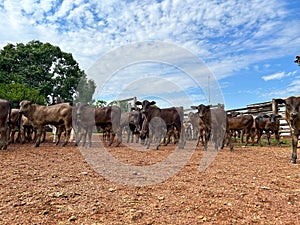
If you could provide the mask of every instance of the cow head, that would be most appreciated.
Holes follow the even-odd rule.
[[[286,116],[288,120],[293,120],[298,117],[300,117],[300,97],[291,96],[284,100],[285,99],[276,99],[276,102],[279,103],[284,103],[286,106]]]
[[[198,105],[200,106],[191,106],[192,109],[197,109],[198,111],[198,115],[201,119],[205,117],[204,116],[206,113],[207,112],[211,111],[210,110],[210,106],[208,106],[210,105],[206,106],[202,104]]]
[[[155,101],[151,101],[151,102],[147,100],[142,101],[144,102],[136,101],[135,104],[137,105],[141,105],[142,107],[141,111],[144,113],[148,112],[150,107],[156,104],[156,103]]]
[[[275,123],[278,119],[282,117],[281,115],[275,114],[270,114],[269,117],[269,119],[271,123]]]
[[[24,101],[21,101],[19,105],[20,107],[19,112],[23,114],[28,117],[29,112],[30,114],[32,102],[27,100],[22,100]]]
[[[279,121],[277,120],[283,116],[276,114],[267,114],[269,115],[265,114],[267,115],[262,115],[262,118],[266,120],[265,127],[265,129],[273,129],[277,126],[279,126]]]

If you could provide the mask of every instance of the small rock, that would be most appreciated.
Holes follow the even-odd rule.
[[[160,196],[159,195],[158,200],[164,200],[166,198],[164,196]]]
[[[49,214],[49,210],[47,209],[43,211],[42,215],[48,215]]]
[[[72,216],[67,220],[70,222],[77,220],[77,219],[74,215]]]
[[[117,189],[111,188],[109,188],[109,192],[115,192],[116,190]]]
[[[84,171],[80,173],[83,175],[87,175],[89,173],[85,171]]]

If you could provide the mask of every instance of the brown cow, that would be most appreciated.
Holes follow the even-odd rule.
[[[4,99],[0,99],[0,132],[1,138],[0,149],[7,149],[8,143],[8,125],[10,122],[11,107],[10,103],[6,100]]]
[[[276,99],[275,101],[280,104],[283,103],[286,105],[285,114],[286,119],[289,125],[291,130],[292,140],[292,156],[291,163],[296,163],[297,155],[297,148],[298,140],[300,133],[300,97],[291,96],[284,100],[285,99]]]
[[[148,100],[144,100],[143,102],[138,101],[134,104],[142,106],[142,110],[141,110],[144,115],[143,123],[140,135],[141,139],[144,139],[148,133],[149,132],[149,128],[152,127],[153,131],[155,130],[159,132],[165,125],[166,129],[168,127],[174,126],[176,129],[179,135],[179,148],[184,148],[185,142],[184,134],[183,129],[183,109],[180,107],[173,107],[161,109],[155,106],[153,106],[157,103],[154,101],[149,102]],[[158,134],[157,138],[159,138],[160,134]],[[156,117],[159,119],[154,119]],[[149,136],[150,140],[152,139]],[[153,120],[152,124],[151,120]],[[156,146],[157,150],[158,146]]]
[[[40,140],[43,130],[44,126],[47,124],[58,126],[64,125],[66,130],[66,137],[65,142],[61,146],[66,146],[70,137],[72,126],[72,106],[68,103],[62,103],[54,105],[49,106],[45,106],[34,104],[27,100],[23,100],[20,104],[20,112],[29,119],[33,122],[34,126],[37,130],[36,138],[35,147],[39,147],[41,140]]]
[[[230,132],[229,135],[229,139],[231,139],[232,133],[232,132],[239,131],[245,132],[246,136],[246,141],[245,146],[247,146],[249,139],[249,137],[251,137],[254,120],[253,116],[251,115],[241,115],[236,117],[228,116],[228,128]]]
[[[89,146],[91,146],[91,142],[92,132],[93,126],[104,128],[111,127],[112,133],[112,138],[110,139],[109,146],[112,144],[114,139],[117,133],[117,145],[118,147],[122,140],[120,126],[121,111],[120,107],[116,106],[112,106],[97,108],[93,108],[87,104],[77,103],[76,106],[76,117],[77,125],[79,129],[83,129],[83,134],[76,140],[76,144],[79,144],[81,137],[84,137],[83,144],[84,146],[85,142],[85,137],[88,133],[89,142]]]
[[[206,106],[206,105],[201,104],[198,106],[191,106],[192,109],[197,109],[198,111],[198,115],[202,121],[203,122],[205,135],[204,136],[204,150],[208,150],[208,142],[211,138],[214,143],[215,149],[218,150],[223,147],[225,138],[226,138],[226,131],[228,130],[226,113],[223,108],[224,107],[219,106],[216,108],[211,108],[211,106],[210,105]],[[230,144],[230,149],[233,150],[233,148]],[[199,137],[198,144],[200,141],[200,135]]]
[[[264,115],[260,115],[255,118],[255,125],[257,137],[257,142],[261,147],[261,137],[264,131],[265,133],[266,131],[268,144],[270,147],[270,135],[274,133],[277,141],[277,145],[280,147],[281,145],[279,133],[280,125],[279,118],[281,118],[281,116],[276,114],[268,114],[270,115],[265,114]]]

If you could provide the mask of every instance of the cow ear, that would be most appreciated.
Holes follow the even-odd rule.
[[[265,118],[269,118],[270,116],[266,114],[261,117]]]
[[[151,101],[150,104],[151,105],[155,105],[157,103],[155,101]]]
[[[193,110],[197,109],[197,106],[191,106],[191,109],[195,109]]]
[[[210,105],[204,106],[206,107],[206,109],[210,109]]]
[[[282,116],[278,114],[274,117],[277,118],[282,118]]]
[[[143,104],[139,101],[137,101],[136,100],[135,105],[141,105]]]

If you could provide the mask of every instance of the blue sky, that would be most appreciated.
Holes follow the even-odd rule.
[[[108,101],[134,95],[141,99],[149,97],[161,101],[159,105],[177,104],[187,106],[191,104],[208,103],[215,93],[215,89],[221,89],[226,109],[244,107],[249,104],[260,102],[269,101],[273,98],[285,97],[300,94],[300,67],[293,62],[296,55],[300,54],[300,0],[250,0],[246,1],[234,0],[193,0],[131,1],[67,0],[63,1],[47,0],[16,0],[0,0],[0,49],[8,43],[26,43],[32,40],[38,40],[60,46],[63,51],[72,53],[75,59],[91,78],[95,80],[98,87],[94,98]],[[129,60],[129,64],[115,70],[112,74],[107,74],[103,77],[94,73],[88,74],[92,67],[102,62],[102,58],[123,47],[123,53],[127,52],[126,46],[145,41],[151,41],[170,44],[185,50],[201,60],[200,66],[206,65],[210,72],[210,88],[208,88],[208,77],[189,74],[176,64],[167,64],[161,60],[133,62]],[[194,78],[203,80],[201,85],[195,83]],[[179,53],[166,51],[170,57]],[[132,53],[123,57],[132,58]],[[113,61],[108,66],[115,65]]]

